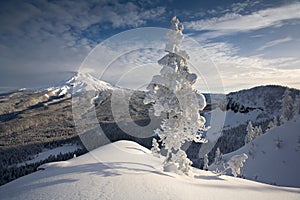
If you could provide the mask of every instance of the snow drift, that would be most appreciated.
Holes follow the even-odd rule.
[[[192,168],[194,176],[182,176],[172,173],[167,173],[162,171],[162,162],[164,158],[158,158],[153,156],[149,150],[133,142],[125,141],[120,141],[96,149],[85,155],[66,161],[46,164],[41,166],[40,169],[45,169],[18,179],[0,187],[0,199],[105,199],[212,199],[270,199],[274,200],[279,199],[300,199],[300,189],[273,186],[237,178],[226,176],[219,177],[212,173]]]

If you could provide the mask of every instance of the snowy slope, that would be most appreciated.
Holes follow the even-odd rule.
[[[299,115],[297,119],[287,122],[281,126],[275,127],[263,135],[252,141],[254,145],[248,144],[237,150],[228,154],[224,155],[226,161],[234,155],[245,153],[249,156],[242,171],[245,178],[262,182],[279,185],[296,187],[300,187],[300,176],[299,172],[300,166],[300,118]],[[281,147],[278,147],[278,142],[280,143]],[[212,165],[211,169],[213,169]]]
[[[46,164],[41,167],[45,169],[18,179],[0,187],[0,199],[102,199],[171,199],[173,200],[180,199],[264,199],[277,200],[288,199],[292,200],[300,199],[300,188],[289,188],[273,186],[246,180],[227,176],[222,176],[218,177],[210,172],[193,169],[194,173],[194,177],[180,176],[175,174],[162,172],[162,159],[153,157],[149,150],[133,142],[125,141],[120,141],[99,148],[85,155],[66,161]]]

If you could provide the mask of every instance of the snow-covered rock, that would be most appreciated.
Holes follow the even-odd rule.
[[[18,179],[0,187],[0,199],[73,199],[166,199],[233,199],[279,200],[286,199],[295,200],[300,198],[300,189],[273,186],[237,178],[226,176],[217,176],[213,173],[200,170],[193,168],[194,176],[181,176],[173,173],[163,172],[161,163],[164,158],[158,158],[153,156],[149,150],[133,142],[125,141],[119,141],[96,149],[87,154],[65,161],[46,164],[39,168],[44,169]]]

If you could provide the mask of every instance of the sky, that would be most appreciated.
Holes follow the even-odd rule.
[[[176,15],[185,28],[183,32],[185,36],[197,42],[199,48],[187,52],[200,60],[209,58],[210,62],[207,66],[195,67],[199,74],[200,83],[197,87],[204,92],[225,93],[267,84],[282,85],[300,89],[300,1],[290,0],[256,0],[249,1],[233,0],[221,1],[217,0],[207,1],[202,0],[186,1],[173,0],[161,1],[142,1],[93,0],[89,1],[45,0],[32,0],[24,1],[12,0],[0,2],[0,90],[23,88],[34,88],[54,85],[69,78],[74,73],[80,70],[82,63],[91,58],[96,49],[103,43],[110,44],[106,41],[117,41],[120,36],[126,39],[127,35],[121,33],[135,33],[136,28],[142,28],[154,34],[162,33],[159,28],[169,28],[171,18]],[[122,54],[112,62],[111,73],[104,77],[105,81],[115,83],[110,77],[115,73],[123,73],[127,78],[127,85],[138,85],[140,80],[151,79],[152,74],[146,73],[140,76],[142,70],[139,66],[147,66],[148,71],[152,70],[154,74],[160,71],[155,61],[165,55],[162,43],[157,40],[156,51],[142,49],[143,44],[135,44],[129,47],[130,53]],[[113,50],[116,56],[125,45],[111,47],[109,52]],[[128,71],[135,72],[131,70],[136,69],[137,74],[130,77]],[[146,27],[157,27],[154,32]],[[98,55],[98,64],[101,65],[101,56]],[[130,71],[126,67],[136,64]],[[130,39],[138,36],[132,34]],[[140,31],[143,36],[148,34]],[[139,62],[130,62],[135,59]]]

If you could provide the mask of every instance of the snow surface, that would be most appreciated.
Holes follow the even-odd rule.
[[[193,168],[194,177],[182,176],[172,173],[167,173],[162,171],[162,162],[164,158],[158,158],[153,156],[149,150],[133,142],[125,141],[119,141],[94,150],[89,153],[67,161],[46,164],[40,167],[45,169],[15,180],[0,187],[0,199],[98,199],[170,199],[174,200],[179,199],[250,199],[277,200],[288,199],[293,200],[300,199],[300,188],[288,188],[268,185],[247,180],[228,176],[217,176],[213,173],[196,169]]]
[[[232,156],[246,153],[249,157],[243,167],[242,173],[245,178],[266,183],[285,186],[300,187],[300,175],[299,171],[300,167],[300,115],[296,119],[286,122],[282,125],[273,128],[263,135],[253,140],[253,145],[250,143],[235,151],[223,156],[224,160],[229,160]],[[277,148],[276,142],[281,140],[281,147]],[[214,170],[215,166],[211,165],[209,169]]]

